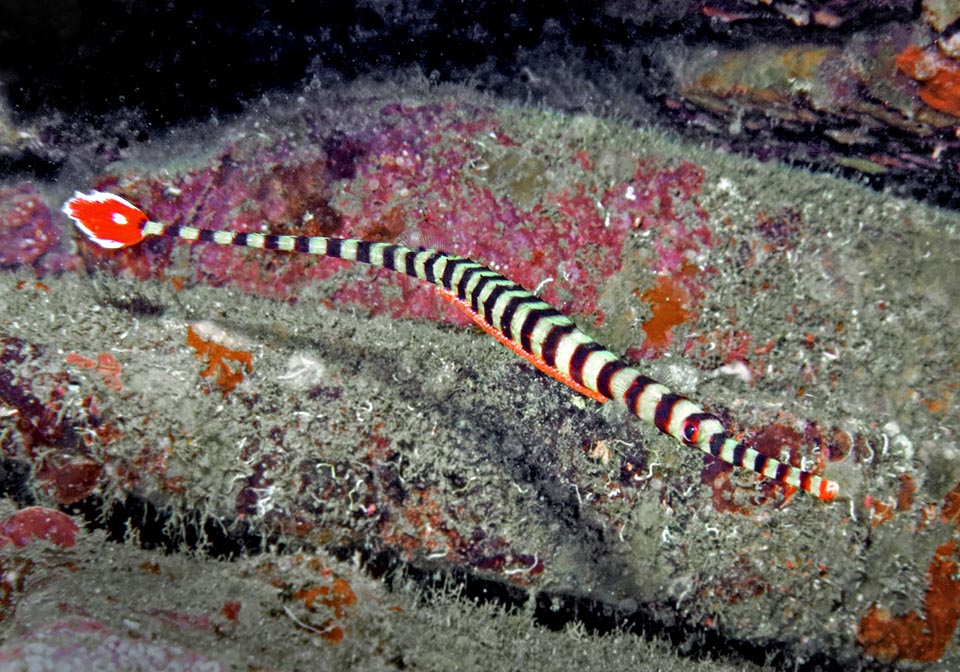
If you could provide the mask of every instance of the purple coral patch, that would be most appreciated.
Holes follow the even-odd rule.
[[[27,182],[13,186],[0,188],[0,267],[28,266],[36,268],[38,272],[54,270],[72,270],[77,264],[74,258],[58,252],[61,241],[59,217],[55,225],[53,215],[35,187]]]

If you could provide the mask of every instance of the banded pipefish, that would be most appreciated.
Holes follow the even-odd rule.
[[[765,478],[802,489],[827,502],[835,498],[840,488],[835,482],[762,454],[729,436],[720,419],[635,369],[584,333],[567,317],[529,291],[496,272],[473,260],[431,249],[413,249],[397,244],[327,237],[245,233],[164,224],[149,220],[144,212],[126,200],[109,193],[95,191],[88,194],[77,193],[61,208],[87,237],[104,248],[115,249],[131,246],[150,236],[162,236],[181,240],[332,257],[382,267],[433,284],[440,295],[461,309],[488,333],[541,370],[598,402],[614,400],[643,421],[684,444],[730,464],[752,470]]]

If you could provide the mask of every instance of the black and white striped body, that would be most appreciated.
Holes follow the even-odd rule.
[[[318,255],[369,264],[402,273],[436,285],[441,292],[459,300],[458,305],[473,312],[472,317],[504,341],[519,346],[518,353],[539,362],[594,394],[588,396],[619,402],[640,419],[681,442],[728,463],[753,470],[764,477],[799,488],[829,502],[839,490],[834,482],[764,455],[728,437],[720,420],[661,384],[645,376],[578,329],[572,321],[532,293],[494,271],[469,259],[432,250],[415,250],[394,244],[347,239],[217,231],[165,225],[147,220],[139,225],[144,236],[159,235],[191,241]]]

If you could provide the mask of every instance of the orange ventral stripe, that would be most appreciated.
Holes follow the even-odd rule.
[[[502,344],[543,372],[560,381],[581,394],[601,403],[608,401],[607,397],[576,382],[571,377],[546,363],[543,359],[524,350],[520,345],[509,339],[496,328],[488,323],[483,316],[475,312],[467,302],[460,300],[458,296],[444,289],[435,287],[437,294],[467,315],[488,334],[496,339]]]

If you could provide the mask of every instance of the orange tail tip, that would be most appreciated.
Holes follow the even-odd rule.
[[[825,479],[824,478],[820,485],[819,493],[816,493],[819,498],[820,499],[825,502],[830,502],[839,494],[839,485],[835,482]]]
[[[147,220],[146,215],[138,208],[124,199],[106,192],[94,191],[88,194],[75,193],[73,197],[64,203],[62,210],[88,238],[102,247],[109,249],[116,249],[138,244],[144,237],[141,227]]]

